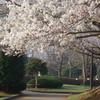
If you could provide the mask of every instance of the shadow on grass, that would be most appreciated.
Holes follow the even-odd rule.
[[[9,96],[0,96],[0,98],[4,98]]]

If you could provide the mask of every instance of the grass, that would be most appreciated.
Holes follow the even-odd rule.
[[[7,97],[12,96],[12,94],[10,94],[0,91],[0,100],[2,100]]]
[[[75,95],[71,95],[66,99],[69,100],[79,100],[87,94],[87,92],[86,92],[79,94]]]
[[[75,95],[71,95],[66,99],[69,100],[100,100],[100,86],[97,87],[91,90],[80,94]]]
[[[34,89],[36,88],[30,88],[26,90],[36,91],[40,91],[51,92],[75,92],[75,93],[79,92],[83,92],[87,90],[89,90],[89,86],[85,86],[73,85],[64,84],[61,88],[55,88],[57,89],[53,88],[40,88]]]

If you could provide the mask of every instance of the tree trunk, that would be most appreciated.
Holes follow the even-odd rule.
[[[60,77],[60,70],[58,70],[58,77]]]
[[[93,52],[92,55],[91,61],[90,74],[90,87],[92,90],[93,86]]]
[[[86,72],[86,64],[85,59],[85,55],[83,53],[83,84],[86,84],[86,76],[87,78],[86,74],[87,70]]]
[[[62,68],[62,64],[59,68],[58,73],[58,77],[61,77]]]
[[[86,76],[88,76],[88,72],[89,64],[89,56],[87,54],[86,66],[86,70],[87,68],[86,72]]]
[[[63,64],[63,55],[61,55],[60,67],[59,72],[59,77],[61,77],[62,68]]]
[[[37,88],[37,83],[38,85],[37,80],[37,75],[35,75],[35,88]]]
[[[62,67],[61,65],[60,68],[59,77],[61,77]]]
[[[69,68],[69,78],[71,78],[71,68]]]

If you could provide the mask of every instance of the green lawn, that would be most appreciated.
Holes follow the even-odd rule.
[[[74,93],[79,92],[83,92],[87,90],[89,90],[89,86],[85,86],[75,85],[71,85],[65,84],[60,88],[55,89],[53,88],[36,88],[38,89],[32,88],[26,90],[36,91],[40,91],[53,92],[76,92]]]

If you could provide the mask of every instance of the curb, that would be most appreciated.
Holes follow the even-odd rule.
[[[23,94],[22,93],[14,96],[12,96],[2,99],[5,100],[10,100],[14,99],[18,97],[21,97]]]
[[[32,92],[45,93],[54,93],[67,94],[75,94],[84,93],[82,92],[56,92],[50,91],[52,92],[48,91],[39,91],[29,90],[25,90],[28,91]]]

